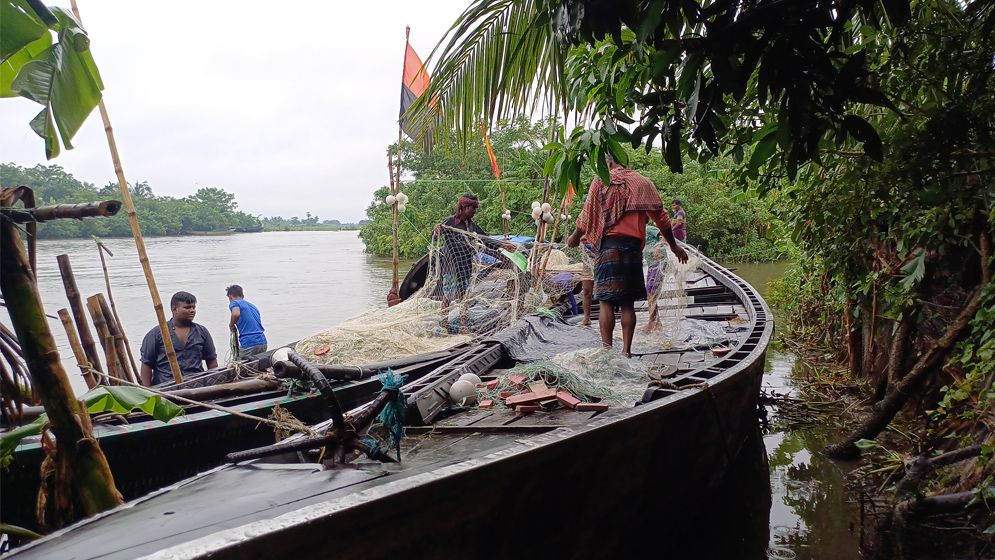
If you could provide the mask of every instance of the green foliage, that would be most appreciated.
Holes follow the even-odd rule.
[[[141,411],[164,423],[184,413],[182,408],[161,396],[141,387],[99,386],[89,391],[80,397],[90,414],[97,414],[105,412],[113,412],[121,414],[127,414],[133,411]],[[42,414],[33,422],[5,433],[0,439],[0,464],[9,464],[13,453],[20,441],[27,437],[40,434],[48,419],[47,414]]]
[[[713,257],[729,260],[773,261],[784,257],[784,248],[778,242],[786,233],[765,203],[753,193],[742,192],[729,178],[730,160],[719,159],[699,164],[691,161],[682,175],[671,173],[656,150],[649,153],[624,148],[618,156],[655,183],[667,207],[673,198],[681,198],[689,220],[689,243],[702,247]],[[406,211],[400,214],[398,232],[400,255],[407,257],[422,256],[430,240],[432,228],[455,211],[455,202],[460,194],[472,191],[482,202],[475,219],[488,233],[502,232],[500,188],[494,178],[480,137],[468,140],[465,150],[454,145],[441,146],[429,155],[405,143],[402,153],[405,169],[416,178],[401,188],[410,198]],[[545,155],[543,149],[550,130],[545,124],[520,121],[504,123],[493,131],[491,139],[501,169],[506,205],[512,212],[510,234],[534,235],[534,226],[530,214],[531,202],[541,198]],[[385,256],[392,253],[390,208],[382,201],[389,191],[386,186],[374,192],[374,200],[366,211],[370,221],[359,233],[370,253]],[[568,213],[574,219],[583,205],[583,195],[577,195]],[[589,169],[582,177],[585,186],[593,179],[594,171]],[[559,230],[561,235],[569,233],[573,224]]]
[[[215,187],[203,187],[191,196],[183,198],[155,196],[148,182],[138,182],[130,188],[143,234],[148,236],[181,235],[196,232],[225,231],[230,227],[257,225],[257,218],[237,210],[234,194]],[[37,205],[78,203],[118,198],[120,192],[117,183],[110,183],[99,189],[88,183],[80,182],[58,165],[24,168],[11,164],[0,164],[0,186],[26,185],[34,189]],[[126,213],[122,211],[114,217],[82,220],[59,220],[38,224],[38,238],[51,238],[131,236],[131,232]]]
[[[411,118],[434,121],[436,133],[444,139],[454,128],[460,141],[473,137],[479,122],[537,107],[580,117],[573,132],[556,135],[547,167],[561,193],[571,181],[578,185],[585,166],[605,177],[604,154],[618,152],[621,146],[662,145],[661,154],[672,171],[681,172],[684,157],[705,158],[729,150],[741,160],[747,146],[753,147],[747,176],[756,177],[769,160],[784,168],[792,179],[802,164],[818,160],[822,142],[857,141],[875,160],[882,157],[881,140],[863,116],[850,112],[858,104],[894,107],[875,82],[863,45],[881,30],[905,24],[910,17],[908,0],[838,3],[800,2],[731,2],[554,0],[521,2],[481,0],[470,5],[436,49],[440,54],[428,92],[408,111]],[[763,117],[772,120],[758,133]]]
[[[71,140],[87,117],[100,101],[103,83],[89,50],[89,39],[85,31],[72,14],[60,8],[47,9],[39,2],[28,2],[24,0],[1,0],[0,5],[0,71],[0,97],[22,96],[40,104],[44,107],[30,123],[31,128],[45,140],[46,157],[51,160],[60,153],[60,141],[66,149],[72,149]],[[57,33],[57,41],[52,41],[51,32]]]

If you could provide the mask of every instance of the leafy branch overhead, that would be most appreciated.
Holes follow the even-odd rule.
[[[72,149],[71,141],[87,117],[100,100],[103,83],[89,50],[89,39],[85,31],[72,14],[60,8],[47,8],[36,0],[0,0],[0,97],[24,97],[40,104],[44,107],[30,122],[30,127],[45,140],[46,157],[50,160],[59,154],[61,146]]]
[[[801,165],[817,160],[826,143],[858,142],[868,156],[879,161],[884,154],[879,135],[861,114],[860,107],[879,106],[895,111],[896,107],[876,86],[864,53],[864,43],[887,27],[906,24],[910,16],[909,0],[829,2],[807,0],[735,1],[620,0],[613,2],[590,0],[477,1],[465,11],[431,54],[436,63],[429,91],[409,110],[413,119],[434,119],[436,133],[443,138],[454,128],[462,140],[476,133],[479,122],[526,111],[571,115],[579,127],[552,143],[549,170],[562,189],[579,178],[582,165],[605,176],[604,154],[620,152],[619,145],[662,146],[662,155],[672,171],[681,172],[685,153],[700,159],[728,152],[739,160],[751,152],[746,171],[753,176],[770,161],[780,165],[792,179]]]

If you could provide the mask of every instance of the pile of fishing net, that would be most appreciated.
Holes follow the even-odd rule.
[[[650,378],[647,366],[637,360],[628,359],[616,350],[607,348],[588,348],[559,354],[547,359],[517,365],[501,378],[497,387],[481,398],[497,399],[502,392],[518,389],[514,376],[525,376],[526,382],[542,381],[547,387],[566,390],[582,401],[589,402],[603,402],[613,406],[631,405],[642,397]]]
[[[533,286],[525,254],[505,250],[498,241],[489,240],[452,228],[445,228],[444,235],[438,235],[428,249],[426,273],[422,287],[405,301],[393,307],[372,309],[306,338],[296,345],[295,350],[311,362],[322,364],[359,365],[442,350],[486,336],[507,326],[516,319],[536,311],[548,303],[548,295],[541,285]]]
[[[444,350],[453,346],[467,342],[475,337],[471,334],[450,334],[439,321],[441,303],[427,298],[412,298],[392,307],[373,309],[355,316],[337,325],[314,334],[298,342],[294,349],[312,363],[327,364],[359,365]]]

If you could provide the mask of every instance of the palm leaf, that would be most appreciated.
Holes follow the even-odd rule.
[[[452,26],[430,55],[428,61],[437,60],[429,88],[419,97],[405,115],[413,120],[430,124],[418,128],[446,142],[453,132],[460,144],[477,135],[481,121],[494,122],[503,115],[515,115],[538,110],[555,110],[564,95],[562,64],[564,50],[556,41],[543,0],[483,0],[468,7]]]

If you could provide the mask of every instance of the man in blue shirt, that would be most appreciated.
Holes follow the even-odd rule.
[[[173,295],[170,302],[172,317],[167,323],[179,367],[183,374],[192,374],[204,371],[203,365],[206,361],[208,370],[218,367],[216,348],[209,332],[203,325],[193,322],[196,312],[196,298],[191,293],[180,291]],[[140,375],[142,384],[148,386],[174,380],[165,351],[161,329],[157,325],[144,336],[140,351],[142,364]]]
[[[238,358],[243,359],[267,351],[267,341],[261,321],[260,313],[257,307],[244,299],[244,293],[242,287],[238,285],[230,285],[226,290],[231,314],[229,326],[232,333],[238,333],[239,351]]]

